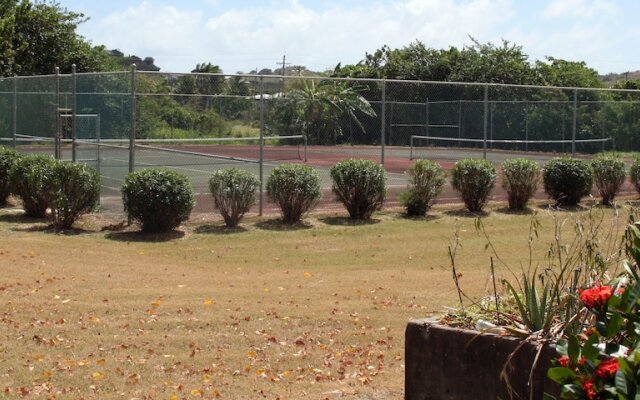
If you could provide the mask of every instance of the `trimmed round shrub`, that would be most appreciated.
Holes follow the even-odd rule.
[[[621,159],[607,156],[598,156],[591,163],[594,181],[602,200],[602,205],[610,205],[624,183],[626,176],[626,167],[624,163]]]
[[[23,207],[27,216],[38,218],[45,218],[47,209],[50,207],[52,198],[50,187],[51,180],[56,161],[53,157],[45,155],[30,154],[19,157],[13,165],[10,171],[11,192],[17,195],[22,199]]]
[[[247,171],[235,168],[216,171],[210,178],[209,185],[214,201],[215,206],[220,212],[227,227],[236,227],[244,215],[256,202],[256,197],[255,192],[258,187],[260,182],[256,176]]]
[[[386,197],[386,172],[382,166],[370,160],[358,159],[349,159],[337,163],[330,169],[330,174],[333,181],[332,190],[338,201],[342,202],[349,214],[351,219],[357,219],[366,220],[370,218],[373,212],[381,209]]]
[[[502,183],[502,187],[507,191],[509,208],[513,210],[521,210],[525,208],[527,203],[533,196],[540,181],[541,169],[539,165],[533,161],[527,159],[519,158],[505,160],[501,165],[503,172]]]
[[[51,204],[51,216],[55,226],[59,228],[66,229],[70,228],[80,215],[93,211],[98,204],[100,193],[100,175],[96,170],[84,164],[57,161],[51,175],[50,187],[52,203]]]
[[[544,188],[546,192],[551,198],[555,200],[557,205],[564,205],[573,206],[578,204],[582,198],[590,193],[593,182],[593,176],[590,164],[586,161],[578,159],[577,158],[555,158],[547,162],[543,168],[543,178]]]
[[[636,190],[636,191],[640,193],[640,157],[636,158],[635,158],[630,168],[629,173],[631,182],[634,186]]]
[[[270,201],[276,203],[280,209],[284,223],[296,223],[317,204],[321,197],[320,178],[316,171],[310,166],[299,164],[283,164],[273,169],[268,178],[266,184],[267,195]]]
[[[123,198],[124,208],[130,218],[139,222],[143,232],[167,232],[172,230],[188,219],[195,204],[193,192],[187,177],[172,171],[164,169],[145,169],[128,174],[121,189]]]
[[[438,163],[427,160],[417,160],[406,172],[409,178],[409,182],[410,186],[408,190],[400,193],[400,202],[405,208],[408,216],[424,216],[431,207],[434,201],[441,192],[446,181],[446,177],[444,172]]]
[[[469,212],[480,212],[486,204],[489,198],[489,194],[495,185],[497,175],[495,167],[488,161],[481,159],[464,159],[457,162],[453,169],[452,185],[454,189],[460,192],[463,201]]]
[[[21,154],[12,149],[0,146],[0,206],[6,205],[7,198],[11,193],[10,171],[13,166],[17,161]]]

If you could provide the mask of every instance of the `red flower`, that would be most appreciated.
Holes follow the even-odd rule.
[[[595,375],[600,378],[605,379],[613,377],[619,369],[619,365],[616,358],[611,358],[604,361],[599,364],[595,371]]]
[[[586,363],[586,358],[584,357],[580,357],[579,361],[578,359],[578,363],[581,367],[582,366]]]
[[[610,286],[594,286],[594,287],[584,290],[580,294],[580,300],[584,303],[587,308],[594,309],[599,308],[607,303],[610,298],[613,294],[614,288]]]
[[[585,393],[587,399],[590,400],[597,400],[598,398],[598,393],[595,387],[594,382],[593,380],[587,380],[582,383],[582,388]]]
[[[563,367],[568,367],[570,360],[567,355],[563,355],[557,359],[558,363]]]

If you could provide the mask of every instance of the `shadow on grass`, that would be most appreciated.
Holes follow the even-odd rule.
[[[125,242],[165,242],[182,238],[186,235],[184,231],[174,231],[159,233],[147,233],[140,231],[114,232],[110,232],[105,235],[106,238],[111,240]]]
[[[17,232],[40,232],[60,235],[67,236],[75,236],[85,234],[94,233],[96,232],[88,230],[81,228],[70,228],[66,229],[56,228],[53,224],[44,222],[38,224],[25,227],[15,227],[10,229]]]
[[[405,213],[401,213],[398,215],[402,218],[406,220],[427,222],[439,219],[441,215],[437,215],[427,214],[423,216],[410,216]]]
[[[466,209],[458,209],[456,210],[450,210],[444,211],[444,214],[448,215],[448,216],[464,218],[482,218],[487,217],[491,214],[489,212],[485,211],[474,212],[470,212]]]
[[[237,234],[249,231],[247,229],[241,226],[232,227],[228,227],[225,225],[214,225],[211,224],[207,225],[201,225],[195,228],[193,232],[200,234],[217,234],[222,235]]]
[[[39,218],[27,216],[24,212],[13,212],[9,213],[4,213],[0,215],[0,222],[17,223],[37,223],[41,222],[46,223],[48,219],[44,218]]]
[[[510,215],[530,215],[534,214],[535,211],[529,207],[525,207],[524,209],[512,209],[508,207],[503,207],[494,210],[495,212]]]
[[[587,205],[583,205],[579,204],[574,206],[563,205],[559,205],[555,203],[549,203],[547,204],[542,204],[536,207],[542,210],[561,212],[573,213],[578,212],[587,212],[593,208],[593,206],[597,206],[597,204]]]
[[[293,224],[285,223],[279,218],[276,219],[271,219],[258,222],[254,225],[257,227],[264,230],[277,231],[292,231],[305,230],[309,229],[314,226],[303,221],[298,222]]]
[[[352,219],[346,216],[326,216],[328,217],[319,218],[319,222],[320,221],[328,225],[337,226],[355,226],[372,225],[380,223],[382,219],[372,218],[366,220],[356,219]]]

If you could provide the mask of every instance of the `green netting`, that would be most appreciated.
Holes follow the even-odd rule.
[[[4,145],[16,145],[23,151],[56,154],[56,134],[60,137],[59,154],[62,159],[73,159],[73,140],[75,136],[75,159],[99,169],[103,180],[103,194],[116,198],[123,178],[132,168],[167,167],[190,176],[197,192],[206,196],[208,176],[215,170],[232,166],[259,173],[261,159],[264,178],[272,167],[285,162],[305,162],[317,168],[327,189],[330,185],[329,168],[344,158],[363,158],[386,163],[391,184],[403,188],[407,180],[402,173],[409,165],[411,156],[453,161],[467,157],[485,157],[496,162],[515,155],[542,160],[561,154],[591,154],[604,150],[636,151],[640,146],[640,91],[624,91],[429,82],[333,79],[325,77],[236,76],[206,74],[136,73],[134,98],[131,72],[8,78],[0,79],[0,139]],[[136,140],[134,149],[128,148],[132,134]],[[261,133],[266,139],[263,147],[257,139]],[[132,156],[136,164],[128,165]]]

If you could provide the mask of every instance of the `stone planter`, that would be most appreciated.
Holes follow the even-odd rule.
[[[405,400],[463,400],[530,399],[530,395],[528,382],[537,352],[536,345],[531,343],[523,343],[519,338],[487,334],[438,325],[428,320],[413,320],[407,326],[405,337]],[[555,396],[559,395],[559,386],[548,379],[546,373],[552,359],[557,357],[554,346],[545,344],[532,374],[533,399],[541,399],[544,392]],[[507,367],[508,383],[500,376],[510,356],[512,356]]]

